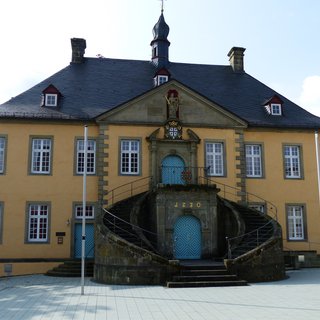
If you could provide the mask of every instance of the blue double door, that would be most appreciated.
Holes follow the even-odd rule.
[[[94,224],[86,224],[85,232],[86,236],[85,247],[85,257],[88,258],[94,258]],[[74,234],[74,258],[81,258],[82,256],[82,225],[81,223],[77,223],[76,225],[75,223]]]
[[[202,244],[201,241],[201,224],[199,220],[195,217],[191,215],[185,215],[178,218],[175,223],[174,227],[173,240],[174,241],[173,246],[174,258],[179,259],[201,259]]]
[[[170,156],[165,157],[162,162],[162,183],[165,184],[184,184],[183,177],[182,179],[182,174],[185,169],[185,164],[182,158],[178,156],[174,155],[170,155]]]

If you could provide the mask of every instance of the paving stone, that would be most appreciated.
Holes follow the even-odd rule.
[[[89,278],[85,279],[84,295],[81,295],[80,278],[56,278],[40,275],[0,278],[0,320],[39,320],[74,319],[97,320],[101,319],[116,320],[208,320],[228,320],[233,319],[242,320],[254,320],[258,319],[269,320],[304,319],[315,320],[320,318],[320,269],[301,269],[287,272],[289,278],[283,281],[253,284],[245,287],[181,288],[170,289],[159,286],[122,286],[93,283]]]

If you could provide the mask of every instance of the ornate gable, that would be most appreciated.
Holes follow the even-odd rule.
[[[217,127],[245,127],[248,125],[243,120],[230,113],[218,105],[214,104],[190,89],[175,81],[171,81],[153,89],[141,96],[109,111],[97,117],[96,121],[105,121],[109,123],[134,124],[163,125],[170,120],[177,120],[184,126]]]

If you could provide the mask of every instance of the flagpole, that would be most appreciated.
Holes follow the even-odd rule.
[[[84,286],[85,266],[85,246],[86,236],[85,232],[86,220],[86,187],[87,165],[87,158],[88,132],[88,128],[86,124],[84,127],[84,158],[83,179],[83,196],[82,217],[82,244],[81,265],[81,295],[84,295]]]

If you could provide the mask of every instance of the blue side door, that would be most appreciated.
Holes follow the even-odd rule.
[[[93,258],[94,256],[94,224],[86,224],[86,230],[85,253],[85,257],[88,258]],[[74,236],[74,257],[77,258],[81,258],[82,252],[82,225],[81,223],[77,223],[76,225],[75,223]]]
[[[191,215],[186,215],[178,218],[175,223],[174,228],[173,239],[174,243],[173,244],[174,258],[179,259],[200,259],[201,257],[202,246],[201,241],[201,224],[199,220],[195,217]]]
[[[171,155],[166,157],[165,157],[162,162],[162,183],[165,184],[184,184],[184,182],[182,178],[182,173],[185,169],[185,165],[183,160],[180,156]]]

